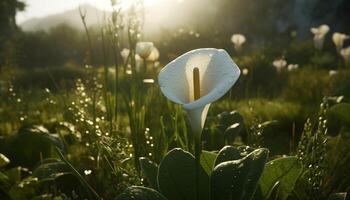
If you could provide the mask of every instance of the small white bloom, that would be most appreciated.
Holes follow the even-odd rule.
[[[92,172],[92,170],[84,170],[84,174],[86,175],[90,175]]]
[[[297,64],[289,64],[287,67],[288,71],[292,71],[298,69],[299,67],[299,65]]]
[[[323,24],[318,27],[314,27],[309,30],[314,34],[314,44],[316,49],[318,50],[322,50],[325,36],[329,31],[330,29],[328,25]]]
[[[287,66],[287,64],[286,60],[282,59],[278,59],[278,60],[273,61],[273,63],[272,63],[274,67],[275,67],[278,72],[282,72],[280,71]]]
[[[347,65],[350,64],[350,46],[347,47],[342,49],[341,49],[340,53],[343,58],[344,58],[345,62]]]
[[[332,39],[336,47],[338,52],[340,52],[340,51],[342,48],[345,40],[350,38],[349,37],[348,35],[336,32],[334,33],[333,34]]]
[[[160,62],[159,61],[155,61],[157,62],[154,62],[154,68],[156,68],[160,66]]]
[[[194,134],[197,138],[200,137],[206,119],[207,113],[211,103],[223,96],[232,86],[236,82],[240,75],[240,71],[238,67],[233,61],[227,52],[221,49],[208,48],[206,49],[201,49],[193,50],[182,55],[165,66],[161,71],[158,77],[158,81],[162,92],[169,100],[182,105],[186,112]]]
[[[249,70],[247,68],[243,68],[242,71],[242,75],[246,76],[247,74],[248,76]]]
[[[154,79],[143,79],[143,83],[147,83],[151,84],[154,83]]]
[[[124,48],[120,53],[122,57],[124,64],[126,62],[130,53],[130,50],[126,48]]]
[[[231,36],[231,40],[233,43],[236,50],[240,50],[242,45],[246,42],[246,39],[244,35],[240,34],[235,34]]]
[[[329,72],[329,76],[333,76],[338,74],[338,70],[330,70]]]
[[[154,46],[152,42],[138,42],[136,46],[136,53],[143,59],[147,59],[147,58],[151,53]]]
[[[154,62],[158,60],[160,55],[159,51],[154,45],[153,47],[150,54],[147,58],[148,61]]]

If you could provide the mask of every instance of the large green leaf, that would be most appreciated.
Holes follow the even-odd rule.
[[[155,190],[153,189],[140,186],[133,186],[128,188],[125,191],[117,197],[116,200],[158,200],[167,200],[164,196]]]
[[[216,153],[208,151],[202,151],[201,156],[200,162],[202,167],[203,167],[204,171],[206,172],[208,176],[210,176],[214,167],[214,165],[217,155]]]
[[[8,164],[10,161],[6,156],[0,153],[0,167],[2,167]]]
[[[195,183],[195,158],[190,153],[185,151],[181,149],[173,149],[166,155],[160,164],[158,174],[158,183],[159,189],[164,196],[171,200],[191,200],[195,199],[196,192]],[[199,176],[199,199],[203,200],[207,200],[210,198],[209,183],[209,177],[205,172],[202,167],[200,167]]]
[[[252,199],[256,189],[258,181],[264,168],[268,155],[268,149],[257,149],[244,158],[237,160],[232,160],[221,163],[215,167],[211,177],[211,199],[220,200],[248,200]]]
[[[157,176],[158,172],[158,168],[157,164],[153,162],[149,159],[145,157],[140,157],[142,158],[139,158],[141,169],[143,174],[146,178],[148,182],[149,185],[154,189],[158,190]]]
[[[293,190],[296,182],[302,171],[302,167],[296,157],[292,156],[286,157],[276,159],[271,161],[267,163],[260,179],[259,184],[262,195],[264,199],[269,199],[273,190],[274,186],[278,183],[277,194],[275,194],[279,196],[279,199],[285,200],[288,196]]]
[[[5,153],[11,161],[10,166],[20,166],[32,169],[36,165],[43,159],[51,157],[52,149],[54,146],[64,151],[64,146],[63,142],[58,135],[52,134],[45,128],[41,126],[30,126],[28,127],[22,127],[18,132],[18,133],[8,138],[4,143],[3,149]]]
[[[61,161],[57,161],[51,160],[51,162],[47,162],[40,165],[33,171],[32,176],[36,177],[40,180],[51,179],[55,179],[59,174],[64,173],[68,173],[70,172],[70,168],[63,162]]]
[[[241,158],[240,151],[235,148],[236,147],[230,146],[224,146],[219,152],[217,157],[216,158],[215,162],[215,166],[219,165],[221,163],[228,161],[237,160]]]

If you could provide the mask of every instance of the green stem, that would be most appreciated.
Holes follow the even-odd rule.
[[[200,200],[199,193],[199,181],[200,163],[200,157],[202,148],[201,145],[201,135],[199,134],[195,134],[200,136],[195,136],[195,185],[196,193],[195,198],[196,200]]]
[[[145,59],[143,59],[143,74],[145,75],[147,72],[147,60]]]

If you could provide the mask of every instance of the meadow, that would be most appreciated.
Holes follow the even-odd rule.
[[[63,24],[46,32],[24,32],[16,30],[15,38],[0,41],[5,47],[1,50],[0,87],[0,199],[31,200],[101,199],[176,200],[350,200],[350,62],[349,29],[343,33],[332,30],[332,26],[320,23],[308,28],[306,37],[298,40],[296,31],[273,35],[274,42],[260,43],[257,33],[244,34],[239,31],[214,35],[197,32],[190,29],[179,29],[153,41],[144,32],[144,5],[142,1],[136,0],[125,11],[118,6],[118,1],[111,1],[111,14],[100,27],[89,27],[84,8],[78,9],[84,32],[79,32]]]

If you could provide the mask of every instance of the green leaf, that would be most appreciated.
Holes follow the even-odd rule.
[[[202,167],[209,177],[210,177],[211,174],[214,167],[214,165],[217,155],[216,153],[208,151],[202,151],[201,156],[200,162]]]
[[[167,200],[164,196],[157,191],[153,189],[140,186],[133,186],[128,188],[125,191],[117,197],[116,200],[131,200],[129,199],[136,200]]]
[[[230,146],[224,146],[219,152],[217,157],[216,158],[215,162],[215,166],[219,165],[219,164],[224,162],[227,161],[237,160],[241,158],[240,151],[235,148],[236,147]]]
[[[158,168],[157,164],[153,162],[149,159],[145,157],[140,157],[142,158],[139,158],[141,169],[143,174],[146,178],[148,182],[149,185],[154,189],[158,190],[157,177],[158,172]]]
[[[345,125],[349,126],[350,122],[350,104],[348,103],[340,103],[335,105],[328,110],[328,114],[329,116],[334,118],[340,121]]]
[[[6,171],[5,174],[12,182],[17,182],[17,183],[21,181],[21,178],[22,170],[26,170],[20,167],[14,167],[16,168],[12,168]]]
[[[225,132],[226,129],[231,125],[237,123],[243,128],[244,128],[244,120],[242,116],[239,112],[235,111],[228,112],[226,111],[218,115],[219,119],[219,125],[218,127],[221,132]]]
[[[334,193],[330,195],[328,199],[329,200],[346,200],[347,196],[347,193]]]
[[[265,165],[268,155],[268,149],[257,149],[244,158],[238,160],[234,160],[226,161],[221,163],[215,167],[211,177],[211,199],[220,200],[248,200],[252,199],[257,187],[257,184]]]
[[[23,127],[19,130],[17,134],[9,137],[5,140],[3,148],[7,156],[11,161],[10,166],[20,166],[32,169],[34,167],[43,159],[51,157],[52,149],[54,147],[60,148],[62,150],[64,149],[64,145],[62,140],[57,135],[49,133],[48,130],[41,126],[31,126],[27,127]]]
[[[44,163],[39,166],[33,171],[32,176],[36,177],[40,180],[51,179],[55,179],[59,174],[71,172],[70,169],[64,162],[60,161],[53,161],[53,160],[50,162]]]
[[[4,155],[0,153],[0,167],[2,167],[8,164],[9,162],[10,164],[10,160]]]
[[[259,182],[260,189],[264,198],[265,199],[269,199],[276,183],[278,182],[277,196],[279,196],[279,199],[285,200],[288,196],[293,190],[296,182],[298,178],[302,172],[302,167],[297,158],[293,156],[288,157],[280,158],[271,161],[267,163],[264,170]]]
[[[178,148],[170,151],[164,158],[160,164],[158,174],[158,183],[159,189],[164,196],[171,200],[191,200],[195,199],[195,191],[196,193],[195,184],[195,157],[188,152]],[[207,200],[210,198],[209,183],[209,178],[202,167],[200,167],[199,176],[199,195],[200,193],[199,199],[203,200]]]
[[[76,178],[80,181],[90,198],[99,199],[101,199],[94,189],[93,189],[80,173],[76,170],[72,164],[66,159],[62,153],[59,148],[56,147],[56,151],[58,155],[61,159],[67,166],[71,171]]]

